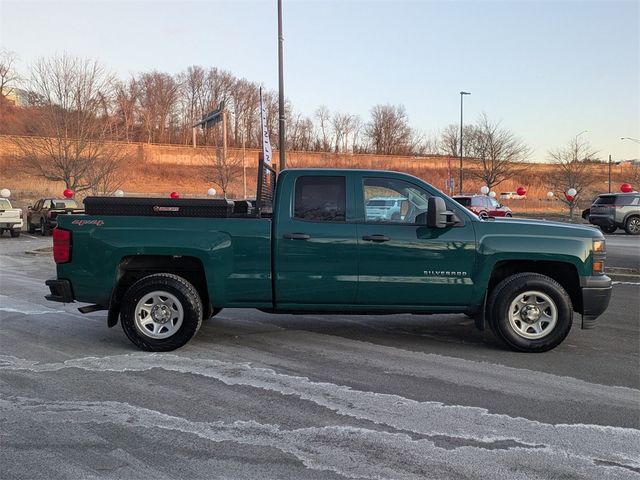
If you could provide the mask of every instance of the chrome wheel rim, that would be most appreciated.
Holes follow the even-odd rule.
[[[640,219],[636,218],[634,218],[629,221],[629,230],[634,233],[636,233],[640,231]]]
[[[554,301],[547,295],[539,291],[527,291],[519,294],[511,303],[509,309],[509,323],[514,332],[518,335],[529,340],[540,339],[552,332],[557,322],[558,316],[557,308]]]
[[[164,339],[173,335],[179,330],[182,325],[184,317],[184,310],[179,300],[173,295],[165,291],[155,291],[145,295],[140,299],[135,308],[135,325],[140,333],[150,338],[157,339]]]

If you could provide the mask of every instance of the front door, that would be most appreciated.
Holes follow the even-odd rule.
[[[274,234],[275,254],[276,304],[278,308],[293,309],[306,309],[316,305],[350,305],[355,303],[357,284],[357,255],[356,224],[347,206],[353,204],[353,188],[347,188],[348,179],[343,175],[310,174],[294,178],[287,178],[282,186],[284,192],[293,190],[293,204],[278,204],[278,215]]]
[[[427,210],[428,198],[432,195],[418,184],[392,177],[373,176],[363,178],[359,191],[363,197],[357,201],[365,208],[357,227],[359,266],[359,275],[357,303],[361,305],[380,306],[417,306],[466,305],[470,298],[473,287],[472,281],[475,259],[475,236],[471,222],[467,220],[464,225],[444,228],[431,228],[416,223],[416,217]],[[372,198],[381,199],[390,198],[403,199],[400,215],[393,218],[367,214],[367,201]]]

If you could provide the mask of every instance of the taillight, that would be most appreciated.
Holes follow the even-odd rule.
[[[66,230],[55,227],[53,231],[53,256],[56,264],[66,263],[71,260],[71,231]]]

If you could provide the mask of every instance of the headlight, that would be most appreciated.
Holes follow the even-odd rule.
[[[599,239],[597,240],[593,240],[593,252],[596,253],[604,253],[606,249],[605,246],[605,240],[603,239]]]

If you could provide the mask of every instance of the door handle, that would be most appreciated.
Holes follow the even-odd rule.
[[[362,236],[362,240],[366,241],[370,241],[378,243],[389,241],[390,239],[389,237],[384,235],[379,234],[376,234],[372,235]]]
[[[303,233],[287,233],[289,234],[284,234],[283,237],[284,239],[299,240],[308,240],[310,237],[310,235]]]

